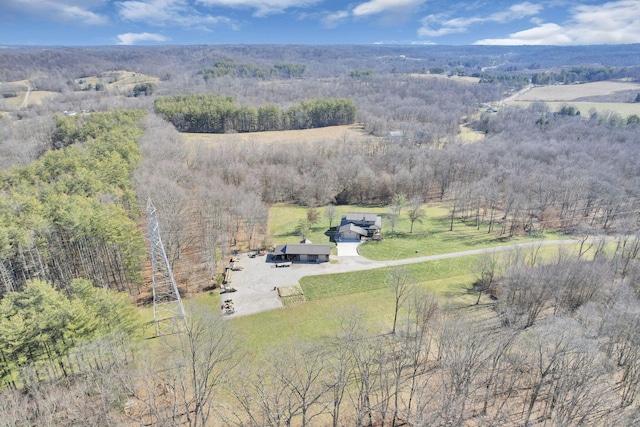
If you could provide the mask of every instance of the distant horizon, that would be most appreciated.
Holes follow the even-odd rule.
[[[489,45],[494,46],[562,46],[640,44],[640,0],[580,0],[576,2],[557,1],[469,0],[450,2],[439,0],[358,0],[348,3],[336,0],[12,0],[0,3],[0,46],[49,46],[72,47],[134,45],[138,46],[231,45],[328,45],[449,46]]]
[[[96,45],[81,45],[41,44],[37,45],[23,44],[12,45],[6,44],[0,44],[0,49],[74,48],[121,48],[125,49],[132,48],[167,48],[178,47],[215,46],[279,46],[302,47],[306,46],[327,47],[347,47],[351,46],[382,47],[433,48],[442,47],[491,49],[496,48],[500,49],[519,48],[568,48],[566,49],[597,47],[605,47],[610,46],[614,47],[635,46],[640,46],[640,43],[612,44],[595,44],[573,45],[488,45],[466,44],[430,44],[426,45],[410,44],[392,44],[360,43],[259,43],[190,43],[131,45],[110,44]]]

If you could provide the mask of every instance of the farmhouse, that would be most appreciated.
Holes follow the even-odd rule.
[[[331,245],[327,244],[287,244],[276,246],[273,253],[272,258],[274,261],[309,262],[324,262],[328,261],[331,250]]]
[[[381,235],[381,217],[373,213],[363,213],[351,212],[343,216],[339,227],[335,237],[335,241],[346,241],[361,240],[364,238],[375,239],[379,239]]]

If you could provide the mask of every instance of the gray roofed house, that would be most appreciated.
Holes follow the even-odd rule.
[[[371,224],[375,224],[378,218],[381,218],[377,214],[373,213],[368,213],[348,212],[343,218],[343,222],[353,223],[357,225],[362,226]]]
[[[375,213],[359,212],[350,212],[342,217],[341,224],[334,237],[335,241],[356,240],[361,240],[362,238],[379,239],[382,226],[381,217]]]
[[[339,227],[338,232],[342,240],[360,240],[363,236],[366,237],[368,236],[368,231],[363,228],[356,225],[352,223],[348,223]]]
[[[287,261],[310,262],[324,262],[328,261],[331,250],[331,244],[286,244],[276,246],[272,256],[275,261]]]

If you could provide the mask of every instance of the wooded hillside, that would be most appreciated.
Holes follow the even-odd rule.
[[[28,166],[15,167],[0,174],[1,190],[4,194],[0,202],[0,260],[4,271],[2,293],[22,290],[30,279],[40,279],[64,288],[75,278],[85,278],[93,281],[95,285],[135,293],[141,282],[140,260],[143,254],[143,239],[135,224],[138,217],[136,197],[132,187],[132,174],[140,159],[140,152],[135,141],[143,134],[137,123],[145,113],[138,111],[114,111],[74,117],[59,117],[57,127],[52,139],[52,148]]]

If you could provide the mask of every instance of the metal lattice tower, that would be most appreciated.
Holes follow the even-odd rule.
[[[156,331],[156,336],[165,335],[180,332],[185,325],[186,319],[185,311],[180,296],[160,235],[160,231],[155,207],[149,197],[147,205],[147,216],[151,246],[152,277],[153,285],[154,319]]]
[[[4,262],[0,261],[0,277],[2,278],[2,282],[3,282],[7,293],[15,291],[15,286],[11,275],[4,264]]]

